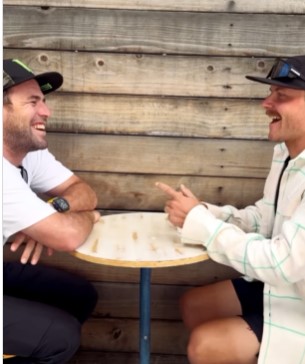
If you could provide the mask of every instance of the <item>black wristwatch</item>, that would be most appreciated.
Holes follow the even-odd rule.
[[[55,197],[49,200],[48,199],[48,204],[49,203],[59,212],[65,212],[69,210],[70,208],[68,201],[65,198],[61,197]]]

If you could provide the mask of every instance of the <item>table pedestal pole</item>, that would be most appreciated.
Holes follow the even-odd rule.
[[[151,268],[140,268],[140,344],[139,342],[140,350],[140,364],[150,364],[150,288],[151,272]]]

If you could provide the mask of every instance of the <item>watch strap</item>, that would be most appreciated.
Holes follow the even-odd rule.
[[[46,202],[50,203],[54,208],[54,209],[61,213],[64,212],[68,211],[70,208],[68,201],[64,198],[59,196],[51,198]]]

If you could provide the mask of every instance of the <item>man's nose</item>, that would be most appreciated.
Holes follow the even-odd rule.
[[[41,102],[39,110],[39,114],[46,117],[50,117],[51,113],[50,109],[49,108],[46,104],[47,103]]]
[[[273,106],[272,95],[267,96],[265,99],[262,100],[261,104],[263,108],[268,109],[272,107]]]

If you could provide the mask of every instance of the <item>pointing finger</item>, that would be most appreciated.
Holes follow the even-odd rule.
[[[178,198],[176,197],[180,196],[180,193],[178,192],[168,185],[164,183],[160,182],[156,182],[156,187],[157,187],[161,190],[167,194],[171,197],[174,198]]]

